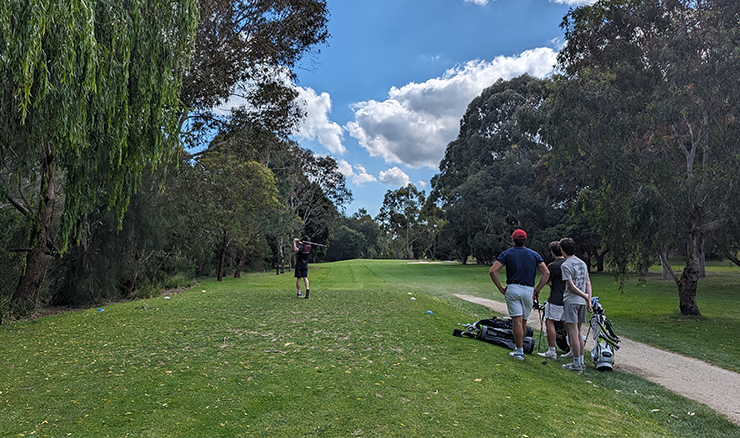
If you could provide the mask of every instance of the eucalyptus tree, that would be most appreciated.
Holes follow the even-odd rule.
[[[197,183],[202,186],[202,193],[207,203],[206,209],[203,213],[207,215],[210,228],[214,235],[217,236],[216,257],[218,261],[217,280],[222,281],[227,263],[227,255],[234,245],[245,247],[259,235],[264,232],[264,226],[271,216],[280,209],[280,203],[273,173],[265,166],[256,162],[245,162],[232,157],[219,154],[211,154],[196,163],[203,178]]]
[[[440,172],[432,179],[431,201],[439,204],[446,213],[447,224],[443,232],[454,239],[458,256],[464,261],[471,254],[481,263],[491,262],[495,256],[509,246],[508,237],[514,228],[524,228],[529,232],[545,228],[558,218],[553,218],[550,200],[539,186],[536,165],[547,149],[537,136],[540,124],[538,109],[545,97],[547,81],[524,75],[509,81],[500,80],[485,90],[470,103],[461,121],[458,137],[448,145],[440,165]]]
[[[3,168],[4,197],[25,218],[27,235],[25,267],[12,298],[21,312],[35,306],[43,275],[45,253],[65,251],[69,240],[78,238],[80,218],[96,204],[115,210],[120,221],[143,168],[158,162],[178,144],[178,118],[182,78],[192,53],[198,10],[195,0],[167,0],[112,2],[95,0],[49,1],[7,0],[0,5],[0,130],[0,156]],[[55,238],[57,227],[54,223],[58,195],[62,189],[64,195],[58,242]]]
[[[396,190],[388,190],[384,196],[384,200],[378,215],[375,219],[384,231],[390,240],[389,244],[396,258],[402,257],[406,259],[411,259],[415,257],[414,244],[424,236],[427,224],[426,217],[421,213],[426,201],[426,195],[424,191],[420,191],[411,183]]]
[[[210,141],[214,132],[218,133],[231,116],[217,110],[228,101],[240,102],[241,111],[238,115],[271,132],[288,134],[303,114],[296,102],[297,94],[292,85],[295,75],[293,71],[300,60],[329,38],[327,27],[329,12],[325,0],[199,0],[201,13],[198,25],[194,61],[184,80],[181,98],[187,110],[180,113],[180,123],[186,127],[185,138],[192,146],[204,138]]]
[[[337,224],[340,218],[340,209],[352,200],[352,194],[346,185],[346,178],[338,169],[338,163],[330,156],[323,157],[315,156],[311,151],[299,148],[293,148],[293,160],[289,174],[290,188],[287,194],[287,203],[301,219],[303,229],[293,230],[298,234],[307,235],[313,239],[322,240],[327,239],[332,227]]]
[[[564,76],[558,80],[549,107],[549,123],[544,135],[554,149],[550,157],[553,170],[573,157],[580,161],[584,187],[589,190],[613,258],[624,265],[629,257],[659,254],[669,239],[685,238],[687,262],[680,277],[672,273],[678,287],[681,313],[688,315],[699,315],[696,297],[706,239],[735,214],[728,207],[738,195],[740,144],[737,125],[740,91],[736,85],[740,79],[740,58],[736,49],[740,44],[739,3],[726,0],[616,0],[599,2],[570,11],[563,21],[567,42],[557,59]]]

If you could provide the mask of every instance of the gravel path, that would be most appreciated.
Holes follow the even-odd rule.
[[[620,336],[620,348],[615,356],[615,369],[639,375],[678,394],[704,404],[727,417],[740,426],[740,374],[720,368],[699,360],[663,350],[630,340]],[[458,298],[485,306],[498,313],[508,315],[505,302],[461,294],[454,294]],[[529,320],[527,324],[539,330],[539,321]],[[594,341],[589,339],[586,347],[587,351]]]

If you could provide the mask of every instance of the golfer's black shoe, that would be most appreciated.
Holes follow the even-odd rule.
[[[309,292],[310,291],[306,290],[305,297],[305,299],[308,299],[309,297]]]

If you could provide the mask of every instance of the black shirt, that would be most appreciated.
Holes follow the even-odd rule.
[[[550,272],[549,282],[551,282],[550,293],[547,301],[552,304],[562,306],[563,304],[563,296],[566,284],[563,280],[561,266],[565,260],[564,258],[559,258],[547,265]]]

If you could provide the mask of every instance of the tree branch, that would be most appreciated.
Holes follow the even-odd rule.
[[[739,259],[733,255],[728,251],[727,254],[726,253],[728,259],[738,266],[740,266],[740,259]]]
[[[30,214],[29,210],[25,207],[18,201],[10,195],[10,190],[8,186],[7,182],[4,177],[0,174],[0,179],[6,187],[6,199],[21,213],[28,218],[29,212]],[[22,191],[21,194],[22,196]]]
[[[702,225],[697,227],[697,231],[701,232],[702,233],[707,233],[711,231],[715,230],[723,225],[726,221],[725,219],[718,219],[711,222]]]
[[[661,252],[657,253],[664,267],[665,266],[667,270],[673,279],[676,284],[680,287],[680,280],[675,274],[673,270],[668,262],[667,257]]]

